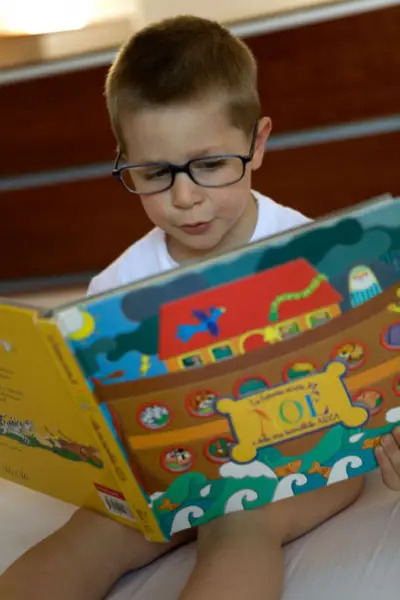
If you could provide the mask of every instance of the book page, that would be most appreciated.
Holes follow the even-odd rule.
[[[398,201],[387,201],[286,234],[273,242],[266,240],[245,250],[144,285],[120,290],[61,311],[56,318],[99,403],[115,411],[138,471],[137,476],[166,535],[233,511],[256,507],[376,469],[374,450],[381,438],[400,422],[400,214]]]

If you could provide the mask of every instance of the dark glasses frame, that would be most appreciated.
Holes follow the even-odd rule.
[[[127,191],[136,195],[152,195],[166,191],[173,187],[177,173],[184,173],[197,185],[208,188],[213,188],[224,187],[236,183],[242,179],[245,173],[247,164],[253,159],[255,149],[255,145],[257,137],[258,121],[254,128],[249,152],[247,155],[233,154],[229,154],[211,155],[192,159],[181,165],[167,162],[157,162],[130,164],[119,166],[119,163],[122,157],[122,152],[119,148],[117,155],[111,174],[122,183],[123,186]],[[233,158],[241,160],[242,164],[242,171],[241,176],[229,183],[221,185],[205,185],[198,182],[191,171],[191,164],[201,161],[210,161],[218,159],[226,159]],[[128,187],[125,182],[123,176],[123,171],[133,168],[138,168],[157,167],[168,169],[171,175],[171,180],[169,184],[163,188],[154,192],[139,192]]]

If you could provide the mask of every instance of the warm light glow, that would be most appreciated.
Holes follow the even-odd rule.
[[[32,34],[37,34],[80,29],[87,25],[92,19],[95,8],[95,0],[0,0],[0,21],[1,29],[9,33]]]

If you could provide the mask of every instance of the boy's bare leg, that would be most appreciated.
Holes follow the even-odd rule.
[[[169,544],[147,542],[141,534],[110,519],[101,516],[93,512],[79,509],[66,525],[31,549],[6,570],[0,578],[0,600],[42,600],[48,598],[54,600],[101,600],[112,586],[124,573],[147,564],[174,547],[187,542],[194,538],[196,531],[192,530],[176,535]]]
[[[242,600],[246,598],[261,598],[265,600],[276,600],[280,598],[283,581],[283,554],[281,548],[281,541],[276,535],[275,531],[270,529],[265,518],[265,508],[233,513],[200,527],[198,531],[197,554],[197,563],[188,582],[178,600],[206,600],[211,595],[219,600]]]
[[[363,484],[363,478],[357,478],[274,503],[260,509],[236,513],[209,523],[198,529],[197,564],[179,600],[207,600],[211,591],[218,600],[241,600],[248,597],[261,597],[265,600],[278,600],[282,594],[283,576],[283,559],[282,546],[316,527],[351,504],[360,494]]]
[[[201,600],[208,597],[210,589],[217,593],[219,599],[238,599],[262,592],[265,599],[276,600],[280,596],[283,577],[282,545],[310,530],[340,511],[356,499],[362,488],[362,480],[355,479],[270,505],[262,509],[233,514],[208,524],[199,531],[197,566],[181,596],[182,600]],[[194,538],[196,532],[192,530],[177,535],[170,544],[148,543],[140,534],[111,520],[85,510],[79,510],[65,526],[26,553],[0,577],[0,598],[10,600],[41,600],[45,597],[61,600],[101,600],[119,577],[128,571],[145,565],[169,550]]]

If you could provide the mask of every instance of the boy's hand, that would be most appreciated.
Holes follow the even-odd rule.
[[[381,441],[381,445],[376,448],[376,455],[384,483],[393,490],[400,491],[400,427],[398,426],[392,433],[383,437]]]

